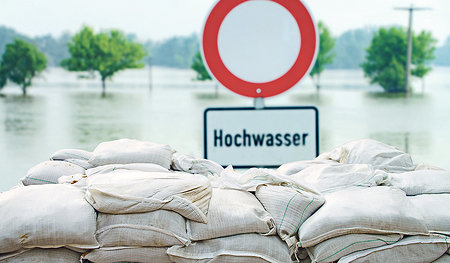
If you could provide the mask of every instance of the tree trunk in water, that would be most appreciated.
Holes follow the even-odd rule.
[[[106,79],[102,78],[102,97],[105,97],[106,95],[106,82],[105,84]]]
[[[26,96],[26,87],[25,83],[22,87],[22,90],[23,96]]]

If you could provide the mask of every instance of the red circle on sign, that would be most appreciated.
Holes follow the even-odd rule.
[[[304,5],[298,0],[269,0],[277,3],[287,9],[294,18],[299,28],[301,43],[299,55],[290,70],[280,77],[272,81],[261,83],[257,83],[246,81],[234,75],[225,65],[220,56],[218,46],[218,40],[219,30],[223,21],[230,11],[239,5],[249,0],[221,0],[214,6],[207,19],[203,31],[202,49],[205,61],[211,72],[218,81],[227,88],[234,92],[247,97],[269,97],[277,95],[289,89],[299,82],[308,71],[314,60],[317,47],[317,37],[315,25],[310,14]]]

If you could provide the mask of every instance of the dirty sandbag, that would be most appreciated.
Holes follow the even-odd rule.
[[[104,247],[92,250],[82,255],[81,259],[85,259],[95,263],[133,262],[146,263],[172,263],[167,253],[167,247],[137,247],[123,246],[121,247]]]
[[[264,236],[257,234],[243,234],[211,239],[197,242],[189,246],[172,246],[167,251],[171,260],[177,263],[218,262],[250,262],[254,263],[259,262],[285,263],[291,261],[289,254],[289,250],[285,243],[277,236]]]
[[[306,221],[308,217],[312,215],[325,201],[324,197],[301,189],[297,186],[290,184],[284,184],[280,185],[260,185],[257,187],[255,195],[265,208],[273,217],[275,221],[278,234],[282,240],[286,240],[296,234],[302,223]]]
[[[98,145],[93,152],[93,156],[89,159],[89,163],[96,167],[101,165],[114,164],[144,163],[151,163],[160,165],[168,170],[172,162],[172,155],[176,152],[167,144],[160,144],[151,142],[147,142],[131,139],[121,139],[113,141],[103,142]]]
[[[415,171],[395,174],[389,174],[387,182],[390,186],[396,187],[404,191],[408,195],[433,194],[450,193],[450,172],[442,170],[419,170]]]
[[[178,213],[185,217],[195,221],[206,222],[206,216],[211,196],[211,185],[208,179],[201,175],[196,175],[180,172],[176,173],[146,172],[118,172],[114,173],[98,174],[88,177],[87,183],[86,199],[97,211],[105,213],[121,214],[149,212],[161,209],[173,211]]]
[[[276,234],[276,229],[274,219],[264,208],[255,196],[247,191],[231,189],[226,189],[212,188],[212,195],[207,216],[208,220],[207,224],[187,220],[187,228],[188,234],[191,240],[196,241],[203,240],[232,235],[248,233],[257,233],[263,235],[272,235]]]
[[[57,184],[58,180],[61,176],[77,174],[85,174],[85,169],[77,165],[63,161],[45,161],[29,169],[26,176],[20,179],[20,181],[24,186],[32,185],[53,184]]]
[[[93,154],[94,153],[79,149],[61,149],[63,150],[59,150],[53,154],[50,158],[50,160],[66,161],[71,163],[76,164],[86,169],[92,168],[93,166],[87,162],[92,156]]]
[[[300,179],[315,187],[323,194],[325,194],[354,187],[371,187],[383,184],[388,177],[387,173],[379,170],[374,170],[371,164],[342,164],[337,163],[333,164],[322,164],[309,167],[291,176],[291,177]]]
[[[413,163],[410,155],[400,150],[396,147],[385,144],[381,142],[369,139],[365,139],[361,140],[353,141],[335,148],[329,152],[322,153],[315,159],[320,160],[332,160],[344,164],[369,164],[373,166],[375,170],[380,170],[391,173],[398,173],[412,171],[416,168],[417,164]]]
[[[426,222],[428,228],[430,232],[441,233],[450,236],[450,210],[448,208],[450,201],[450,194],[422,194],[424,195],[409,196],[408,198],[414,206],[421,214],[424,218]]]
[[[96,223],[96,215],[95,211],[92,207],[84,198],[84,191],[70,185],[52,184],[48,185],[36,185],[18,188],[0,194],[0,210],[4,215],[2,219],[2,224],[9,227],[3,227],[0,232],[0,253],[8,253],[22,248],[41,247],[59,247],[68,245],[77,248],[89,249],[98,247],[98,243],[95,239]]]
[[[326,240],[312,247],[306,248],[311,258],[313,263],[324,262],[322,263],[334,262],[345,256],[357,251],[388,245],[396,242],[402,238],[403,236],[399,234],[388,234],[384,235],[376,234],[347,234]]]
[[[415,235],[429,234],[425,220],[406,196],[404,192],[398,189],[385,186],[378,186],[376,187],[362,187],[346,190],[339,191],[325,195],[326,201],[324,205],[303,223],[299,230],[300,242],[303,248],[313,246],[323,241],[331,238],[347,234],[392,234]]]
[[[190,243],[186,231],[186,219],[176,212],[165,210],[158,210],[150,212],[127,214],[112,214],[98,213],[96,237],[101,247],[134,246],[158,246],[187,245]]]
[[[320,195],[320,191],[317,188],[301,179],[277,173],[277,172],[271,169],[259,168],[252,168],[248,170],[242,174],[233,170],[233,167],[230,165],[224,170],[216,180],[212,182],[213,187],[226,188],[242,190],[247,190],[254,187],[265,184],[278,185],[284,183],[295,185],[304,190],[316,194]]]
[[[349,263],[378,262],[401,263],[407,262],[410,263],[414,263],[431,262],[441,257],[448,248],[447,236],[437,235],[421,235],[419,236],[411,236],[405,237],[399,241],[392,244],[374,248],[358,251],[343,257],[337,262],[342,263]]]
[[[27,263],[31,262],[36,263],[79,263],[81,254],[66,248],[57,248],[49,249],[36,248],[32,249],[24,249],[7,254],[0,254],[0,263]]]
[[[104,165],[93,168],[86,170],[86,174],[87,176],[91,176],[97,174],[101,174],[123,172],[121,173],[128,172],[163,172],[170,173],[170,171],[162,166],[157,164],[147,163],[131,163],[129,164],[112,164]]]
[[[172,169],[176,171],[182,171],[195,174],[200,174],[206,176],[218,176],[225,169],[221,165],[213,161],[205,159],[198,158],[188,155],[181,155],[173,160]]]
[[[335,164],[338,162],[331,160],[312,159],[314,160],[305,160],[287,163],[280,166],[276,171],[277,172],[281,174],[290,175],[292,175],[312,166],[324,164]]]
[[[63,176],[59,178],[58,179],[58,183],[61,184],[71,185],[80,188],[85,188],[86,186],[87,176],[84,174],[75,174],[73,175]]]

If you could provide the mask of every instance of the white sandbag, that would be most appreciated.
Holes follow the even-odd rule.
[[[93,153],[84,150],[76,149],[64,149],[56,152],[51,156],[50,160],[66,161],[80,166],[84,168],[85,169],[89,169],[93,167],[92,165],[88,163],[88,160],[92,157]]]
[[[84,174],[73,174],[75,175],[60,176],[62,177],[58,178],[58,183],[61,184],[71,185],[76,187],[81,188],[86,187],[87,176]]]
[[[449,207],[450,201],[450,194],[423,194],[425,195],[409,196],[408,198],[421,214],[424,218],[426,222],[428,228],[430,232],[442,233],[450,236],[450,211]]]
[[[290,185],[277,186],[275,185],[261,185],[257,187],[255,195],[269,213],[275,220],[277,232],[281,239],[285,240],[296,234],[301,224],[315,212],[325,201],[325,197],[304,191],[296,186]]]
[[[89,160],[89,163],[96,167],[109,164],[118,164],[141,163],[151,163],[160,165],[169,170],[172,160],[172,156],[175,152],[168,144],[159,144],[151,142],[145,142],[137,140],[127,139],[118,140],[100,143],[95,149],[92,156]]]
[[[117,172],[128,172],[126,171],[135,172],[159,172],[163,173],[164,172],[168,173],[171,172],[167,169],[157,164],[147,163],[132,163],[128,164],[114,164],[104,165],[93,168],[86,170],[86,174],[87,176],[91,176],[97,174],[103,174]]]
[[[0,253],[5,253],[14,251],[22,248],[37,247],[59,247],[67,245],[83,248],[97,248],[98,244],[95,239],[96,223],[96,214],[93,208],[84,200],[84,192],[73,186],[56,184],[58,185],[40,185],[17,188],[0,194],[0,211],[2,211],[0,234]]]
[[[278,173],[286,175],[292,175],[312,166],[324,164],[335,164],[338,162],[331,160],[326,160],[315,159],[311,160],[305,160],[288,163],[282,165],[275,171]]]
[[[450,193],[450,172],[445,171],[441,170],[417,170],[419,171],[408,172],[396,174],[389,174],[388,179],[390,185],[398,188],[404,191],[408,195],[433,194]]]
[[[331,160],[345,164],[371,164],[375,170],[381,170],[386,172],[397,173],[412,171],[416,168],[417,164],[414,164],[409,154],[405,153],[397,148],[374,140],[366,139],[353,141],[335,148],[329,152],[322,153],[315,159],[322,160]]]
[[[96,237],[101,247],[134,246],[161,246],[184,245],[189,245],[189,240],[186,231],[186,220],[180,214],[166,210],[158,210],[153,212],[130,214],[110,214],[98,213]]]
[[[296,174],[290,176],[293,177],[298,178],[313,186],[323,194],[334,192],[340,190],[349,189],[353,187],[359,187],[363,186],[368,187],[376,186],[382,184],[388,177],[387,173],[382,171],[373,169],[372,165],[366,164],[324,164],[320,165],[316,165],[305,169]]]
[[[429,236],[414,236],[406,237],[399,241],[392,244],[360,251],[350,254],[341,258],[338,262],[343,263],[378,262],[401,263],[407,262],[410,263],[416,263],[431,262],[439,258],[444,254],[448,247],[447,241],[445,236],[431,235]]]
[[[441,257],[431,263],[450,263],[450,256],[449,254],[445,254],[441,256]]]
[[[315,187],[304,181],[302,179],[296,178],[278,173],[275,171],[270,169],[256,168],[252,168],[248,170],[242,174],[233,170],[233,167],[230,165],[223,171],[218,178],[214,183],[214,187],[235,189],[242,190],[246,190],[257,187],[259,185],[267,184],[271,184],[278,185],[284,183],[295,185],[303,189],[303,190],[311,192],[315,194],[321,194]]]
[[[334,262],[338,260],[342,257],[352,253],[358,251],[390,244],[394,243],[401,239],[403,235],[397,234],[384,235],[366,234],[348,234],[346,235],[340,236],[326,240],[312,247],[306,248],[313,263],[319,263]]]
[[[300,244],[304,247],[309,247],[314,246],[323,241],[331,238],[347,234],[399,234],[410,235],[425,234],[429,233],[424,219],[406,196],[404,192],[398,189],[384,186],[378,186],[376,187],[362,187],[358,189],[344,190],[325,195],[326,201],[323,206],[303,223],[299,230]]]
[[[165,247],[111,247],[107,248],[101,248],[92,250],[82,255],[82,259],[85,259],[95,263],[105,263],[124,262],[147,263],[169,263],[173,262],[170,260]]]
[[[224,189],[212,188],[212,195],[209,207],[207,224],[187,220],[187,230],[190,239],[194,241],[203,240],[232,235],[248,233],[257,233],[265,235],[272,235],[276,233],[275,223],[272,216],[268,213],[254,195],[246,191],[230,189]]]
[[[66,248],[46,249],[35,248],[33,249],[24,249],[13,253],[0,255],[0,263],[55,263],[79,263],[81,254]]]
[[[213,161],[205,159],[197,158],[192,156],[186,155],[181,155],[174,160],[172,164],[172,169],[176,171],[181,171],[196,174],[200,174],[206,176],[218,176],[225,169],[221,165]]]
[[[445,169],[438,167],[430,165],[426,163],[421,163],[416,166],[415,171],[428,170],[436,170],[445,171]]]
[[[86,199],[98,212],[120,214],[149,212],[161,209],[177,212],[183,216],[192,220],[206,223],[206,216],[211,196],[211,186],[209,180],[201,175],[195,175],[187,173],[175,173],[117,172],[115,173],[99,174],[89,177],[87,181]]]
[[[172,246],[167,251],[171,260],[177,263],[184,263],[227,262],[235,262],[256,263],[267,262],[282,263],[291,262],[288,248],[284,242],[276,236],[262,236],[258,234],[245,234],[226,237],[211,239],[194,243],[189,246]]]
[[[29,169],[25,177],[20,179],[21,183],[26,186],[31,185],[54,184],[58,184],[58,178],[62,176],[68,175],[79,174],[77,173],[83,174],[85,173],[85,169],[77,165],[62,161],[45,161]]]

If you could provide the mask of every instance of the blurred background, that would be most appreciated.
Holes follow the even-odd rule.
[[[159,0],[109,1],[0,0],[0,99],[0,192],[10,189],[34,166],[49,159],[54,152],[63,149],[81,149],[93,151],[100,142],[124,138],[128,138],[170,144],[178,153],[203,157],[203,111],[209,107],[253,106],[253,99],[237,95],[213,81],[204,69],[199,52],[203,22],[216,0]],[[315,106],[319,109],[320,141],[320,152],[325,152],[350,141],[366,138],[378,140],[410,153],[414,162],[422,162],[450,170],[449,155],[446,150],[450,148],[450,79],[450,2],[446,0],[394,0],[365,1],[353,0],[303,0],[319,26],[321,43],[318,59],[321,63],[307,76],[289,91],[265,100],[266,106]],[[404,80],[409,12],[398,8],[427,8],[413,11],[412,68],[409,89],[405,88]],[[125,63],[119,58],[125,54],[130,59]]]

